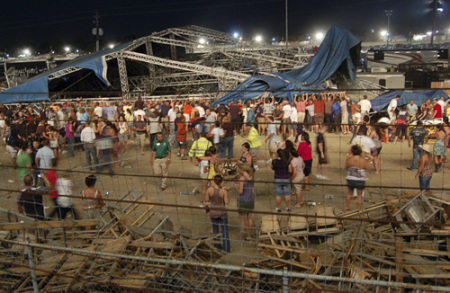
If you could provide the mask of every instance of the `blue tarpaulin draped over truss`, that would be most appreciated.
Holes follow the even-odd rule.
[[[351,50],[361,42],[356,36],[346,29],[333,25],[327,33],[324,39],[316,53],[310,62],[304,67],[285,73],[274,73],[270,76],[263,75],[253,76],[248,78],[231,92],[216,101],[213,105],[228,104],[232,101],[245,101],[259,96],[266,91],[273,91],[280,90],[280,92],[274,92],[273,95],[277,97],[288,97],[288,92],[284,90],[292,89],[290,95],[303,91],[324,88],[324,82],[327,80],[336,72],[343,62],[346,62],[346,68],[351,79],[355,78],[356,68],[352,61]],[[286,86],[290,84],[289,88]]]
[[[109,85],[107,78],[107,66],[105,56],[112,53],[120,50],[131,44],[131,42],[119,45],[112,49],[107,49],[91,54],[79,57],[63,64],[55,68],[38,75],[30,79],[22,84],[4,91],[0,93],[0,103],[4,104],[22,102],[45,101],[49,101],[49,97],[48,78],[50,75],[59,71],[73,67],[93,70],[96,75],[101,81],[107,85]]]
[[[420,107],[422,103],[426,102],[427,99],[432,99],[436,98],[439,99],[442,97],[444,97],[446,101],[450,97],[442,90],[419,90],[411,92],[399,91],[394,91],[380,96],[376,98],[371,100],[372,107],[375,111],[379,111],[385,109],[389,105],[390,101],[398,95],[402,96],[401,97],[397,104],[400,106],[408,104],[412,100]]]

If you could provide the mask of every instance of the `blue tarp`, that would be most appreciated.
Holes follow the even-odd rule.
[[[419,107],[428,99],[432,99],[436,98],[439,99],[442,97],[444,97],[446,101],[450,97],[442,90],[419,90],[411,92],[399,91],[394,91],[380,96],[376,98],[371,100],[372,108],[377,112],[384,109],[389,105],[390,101],[398,95],[402,96],[398,102],[398,106],[405,105],[409,103],[412,98]]]
[[[288,97],[289,93],[293,94],[310,90],[325,88],[324,82],[327,80],[336,72],[343,62],[346,62],[346,68],[351,79],[355,78],[356,68],[352,61],[350,50],[361,42],[358,38],[349,31],[334,24],[327,33],[324,39],[316,53],[312,59],[305,67],[285,73],[272,73],[272,76],[264,76],[260,75],[250,77],[234,89],[234,90],[215,102],[213,106],[221,104],[228,104],[232,101],[245,101],[259,96],[266,91],[271,91],[282,90],[279,92],[274,92],[273,95],[277,97]],[[287,92],[288,89],[293,91]]]
[[[120,50],[131,44],[133,42],[129,42],[124,44],[119,45],[112,49],[107,49],[91,54],[79,57],[63,64],[55,68],[38,75],[32,78],[20,85],[6,90],[0,93],[0,103],[4,104],[22,102],[45,101],[49,101],[48,76],[54,73],[67,68],[74,67],[93,70],[98,78],[107,85],[109,85],[107,78],[107,66],[104,56]]]

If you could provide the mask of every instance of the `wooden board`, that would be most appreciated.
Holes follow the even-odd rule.
[[[261,217],[261,233],[265,233],[276,232],[280,231],[280,225],[278,219],[276,215],[266,215]]]
[[[330,217],[334,217],[335,216],[333,207],[324,207],[322,206],[317,208],[316,212],[316,216],[318,216],[316,219],[316,225],[317,227],[328,226],[333,226],[337,224],[337,220],[334,218],[321,218],[324,216]]]
[[[290,231],[299,230],[305,230],[309,225],[309,224],[306,218],[301,216],[291,216],[289,219],[288,226],[289,224],[289,229]]]

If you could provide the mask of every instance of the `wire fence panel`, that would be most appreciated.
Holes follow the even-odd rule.
[[[251,158],[245,144],[252,127],[232,136],[232,154],[205,164],[222,176],[223,182],[201,170],[208,156],[189,157],[189,151],[199,141],[188,132],[186,158],[173,144],[170,159],[151,152],[149,135],[143,135],[143,152],[139,139],[131,134],[125,147],[115,150],[114,159],[100,152],[99,164],[89,164],[82,144],[75,144],[74,157],[68,157],[60,151],[58,164],[51,169],[65,184],[58,186],[58,198],[52,198],[52,189],[46,189],[48,173],[42,169],[39,186],[28,185],[17,173],[9,155],[5,153],[0,159],[0,292],[290,292],[393,292],[449,292],[450,266],[450,192],[444,158],[432,172],[429,187],[422,186],[422,173],[410,170],[417,148],[407,146],[408,134],[419,126],[409,125],[405,142],[399,136],[395,142],[396,125],[388,126],[382,136],[388,135],[376,153],[367,152],[367,160],[361,159],[358,166],[365,165],[365,186],[356,180],[362,170],[351,171],[352,159],[362,155],[355,153],[352,124],[347,135],[330,126],[325,132],[320,125],[304,123],[301,136],[289,135],[289,126],[299,123],[287,123],[281,127],[280,142],[274,150],[262,126],[257,138],[261,145]],[[311,144],[309,168],[297,181],[290,165],[296,156],[289,157],[289,163],[284,166],[282,160],[289,146],[298,154],[308,140]],[[281,165],[291,171],[284,177],[277,170]],[[104,165],[111,165],[112,173],[97,169]],[[325,143],[326,162],[321,154],[320,143]],[[368,123],[369,131],[376,131],[378,124]],[[254,196],[250,202],[245,200],[245,191]],[[164,140],[171,135],[169,127],[164,133]],[[435,141],[431,137],[428,141],[430,148]]]

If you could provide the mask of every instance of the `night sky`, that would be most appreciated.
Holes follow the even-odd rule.
[[[105,33],[102,43],[122,41],[147,35],[166,28],[190,25],[197,25],[232,33],[236,31],[249,38],[261,33],[266,41],[275,36],[283,37],[285,33],[285,0],[279,0],[167,0],[163,1],[145,0],[120,1],[116,0],[101,1],[89,0],[56,1],[52,0],[35,0],[11,1],[2,0],[0,10],[0,51],[35,45],[59,47],[65,44],[93,44],[92,29],[95,9],[99,9],[100,25]],[[334,23],[349,29],[360,37],[367,35],[372,28],[378,31],[387,28],[387,18],[384,10],[394,10],[391,20],[391,33],[407,34],[411,32],[425,32],[431,29],[431,12],[427,12],[428,0],[289,0],[289,37],[296,40],[320,31],[324,32]],[[443,2],[444,12],[437,16],[437,29],[449,31],[450,23],[447,19],[449,4]]]

